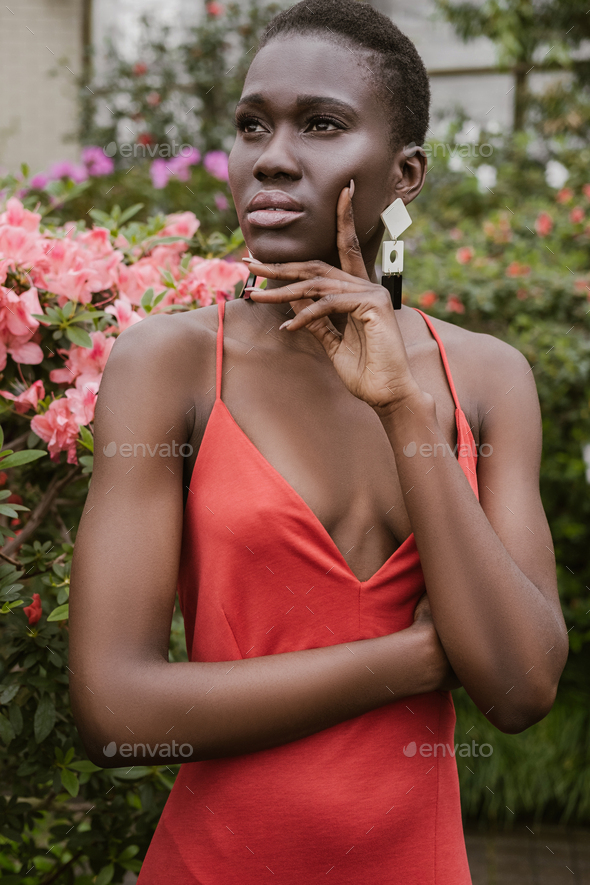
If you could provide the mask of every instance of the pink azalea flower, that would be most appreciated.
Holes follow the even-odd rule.
[[[188,212],[175,213],[167,216],[165,228],[157,235],[161,237],[179,236],[191,239],[200,226],[200,222],[192,212]]]
[[[22,203],[16,198],[12,198],[7,201],[6,207],[6,211],[0,215],[0,225],[8,225],[14,227],[20,227],[31,232],[35,232],[39,230],[39,224],[41,219],[41,215],[25,209]]]
[[[36,410],[39,399],[44,399],[45,395],[44,385],[42,380],[37,380],[27,389],[18,395],[15,395],[8,391],[4,391],[0,390],[0,394],[5,398],[15,402],[15,411],[20,414],[26,413],[31,407]]]
[[[577,207],[572,209],[570,213],[570,220],[573,224],[577,224],[581,223],[584,219],[584,211],[581,207]]]
[[[219,289],[233,293],[236,284],[247,279],[249,272],[244,262],[230,261],[223,259],[202,259],[194,256],[189,265],[190,271],[194,278],[202,280],[213,290]]]
[[[207,153],[203,160],[203,164],[206,170],[212,175],[222,181],[228,181],[228,156],[223,150],[214,150]]]
[[[60,451],[67,451],[67,464],[78,464],[76,452],[76,442],[79,432],[79,425],[71,410],[67,397],[63,397],[53,401],[48,409],[44,414],[35,416],[31,422],[31,430],[47,443],[51,460],[59,461]]]
[[[28,231],[25,227],[7,225],[0,225],[0,259],[7,259],[9,267],[13,269],[18,265],[26,269],[34,267],[37,261],[43,254],[41,246],[42,241],[36,232]]]
[[[154,288],[155,294],[162,292],[166,287],[162,284],[160,271],[154,260],[155,248],[152,254],[141,259],[129,266],[122,264],[119,268],[118,288],[120,293],[133,305],[140,305],[141,298],[148,288]]]
[[[30,340],[38,329],[39,323],[31,314],[42,313],[36,289],[31,288],[19,295],[0,286],[0,372],[5,368],[8,354],[17,362],[28,364],[40,364],[43,359],[43,353],[39,345]]]
[[[116,340],[113,336],[106,336],[103,332],[98,331],[89,333],[93,343],[92,349],[73,345],[69,350],[60,350],[60,354],[67,357],[65,368],[50,370],[50,380],[55,383],[74,384],[77,389],[84,389],[86,385],[99,384],[109,355]]]
[[[217,2],[208,2],[206,5],[206,10],[208,14],[212,16],[217,17],[221,16],[225,11],[225,7],[221,4]]]
[[[136,311],[134,311],[131,303],[127,298],[123,297],[118,299],[112,304],[106,307],[105,311],[115,317],[119,331],[122,332],[130,326],[140,322],[143,317]]]
[[[33,277],[36,284],[58,296],[58,304],[61,308],[67,301],[85,304],[90,303],[93,293],[112,288],[117,282],[119,274],[119,267],[123,259],[122,253],[113,250],[107,229],[95,228],[93,230],[53,240],[46,239],[42,241],[44,256],[37,263]]]
[[[86,381],[84,388],[70,388],[65,393],[70,411],[74,419],[79,426],[85,426],[92,422],[94,417],[96,398],[99,386],[99,381]]]

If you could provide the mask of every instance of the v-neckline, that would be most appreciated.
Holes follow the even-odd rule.
[[[351,568],[333,539],[321,521],[308,504],[279,471],[264,456],[240,426],[223,400],[219,398],[214,402],[213,411],[220,404],[231,423],[232,427],[236,428],[246,445],[252,450],[263,464],[296,501],[308,516],[308,521],[312,522],[316,529],[324,538],[337,558],[353,580],[361,585],[370,584],[397,557],[401,550],[415,541],[413,532],[405,539],[371,577],[362,582]],[[201,444],[201,449],[205,441],[206,430]],[[211,414],[207,427],[211,423]]]

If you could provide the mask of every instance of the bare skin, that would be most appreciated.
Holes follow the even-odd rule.
[[[456,442],[454,407],[436,344],[420,316],[408,307],[394,313],[387,292],[378,285],[373,268],[383,232],[378,214],[398,195],[408,204],[419,192],[425,179],[425,158],[390,152],[389,127],[374,82],[360,74],[347,49],[328,41],[293,38],[272,41],[255,59],[245,83],[243,111],[257,122],[242,122],[230,160],[230,183],[248,246],[261,263],[250,267],[271,286],[225,307],[223,400],[246,435],[318,516],[360,581],[369,579],[414,531],[428,590],[411,628],[381,637],[341,645],[238,661],[168,663],[167,652],[180,552],[184,501],[214,398],[217,308],[147,319],[119,336],[103,377],[95,413],[95,472],[76,541],[71,590],[71,696],[77,723],[90,758],[102,766],[132,764],[118,753],[106,760],[101,748],[111,742],[190,743],[194,751],[185,761],[238,755],[288,743],[407,696],[463,685],[485,715],[502,731],[522,731],[550,710],[567,652],[567,639],[558,599],[551,537],[539,497],[540,415],[532,371],[522,356],[504,343],[437,321],[461,402],[477,442],[494,450],[478,463],[479,504],[454,457],[405,457],[403,446]],[[304,206],[303,218],[280,229],[257,228],[248,222],[247,204],[258,191],[279,188]],[[172,443],[192,445],[192,456],[108,458],[101,453],[109,443]],[[324,105],[300,97],[325,95]],[[282,321],[296,317],[293,327],[279,330]]]

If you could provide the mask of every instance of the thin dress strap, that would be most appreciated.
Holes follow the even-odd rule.
[[[445,372],[449,386],[455,405],[456,409],[461,409],[458,397],[452,377],[444,346],[430,319],[427,315],[417,308],[412,308],[421,314],[438,345]]]
[[[224,299],[218,302],[218,327],[216,343],[216,400],[221,399],[221,386],[222,374],[223,352],[223,326],[225,303]]]

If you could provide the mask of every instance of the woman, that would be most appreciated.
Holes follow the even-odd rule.
[[[406,307],[396,311],[374,272],[383,229],[379,214],[398,197],[409,204],[423,188],[425,156],[403,146],[423,143],[428,122],[429,83],[415,48],[390,21],[363,3],[306,0],[271,21],[249,71],[237,112],[237,137],[230,159],[230,184],[256,276],[269,280],[267,290],[253,287],[246,298],[180,315],[152,317],[119,336],[105,371],[96,410],[96,469],[76,543],[71,595],[72,703],[89,757],[102,767],[184,761],[140,874],[139,885],[168,882],[218,885],[321,882],[462,885],[470,882],[461,825],[450,689],[462,684],[489,721],[505,732],[519,732],[545,716],[551,707],[568,648],[559,602],[550,534],[539,497],[540,417],[532,371],[520,353],[492,337],[474,334]],[[168,663],[167,651],[177,578],[190,662]],[[155,458],[145,448],[168,442]]]

